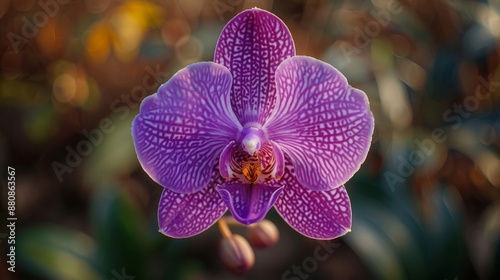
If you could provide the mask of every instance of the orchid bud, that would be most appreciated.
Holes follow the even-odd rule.
[[[274,245],[279,239],[279,232],[275,224],[268,220],[264,220],[249,227],[248,236],[250,242],[253,246],[261,248],[266,248]]]
[[[219,249],[220,258],[225,267],[232,272],[237,274],[241,274],[246,272],[253,267],[255,258],[253,250],[248,242],[242,236],[237,234],[234,234],[229,237],[222,239]]]

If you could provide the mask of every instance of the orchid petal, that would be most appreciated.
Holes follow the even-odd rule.
[[[243,125],[250,122],[257,122],[261,124],[268,118],[274,108],[276,96],[275,83],[275,71],[279,64],[287,58],[295,55],[295,49],[292,37],[287,27],[278,17],[266,11],[255,8],[243,12],[234,17],[221,32],[215,51],[214,61],[227,67],[233,75],[233,85],[231,93],[231,105],[237,117]]]
[[[274,206],[277,211],[290,226],[300,233],[308,237],[316,239],[332,239],[343,235],[350,231],[352,220],[352,215],[350,201],[344,185],[327,191],[313,191],[302,186],[290,169],[287,169],[283,177],[280,182],[286,185],[283,193],[277,200]]]
[[[283,186],[267,184],[244,184],[237,181],[229,181],[217,187],[218,192],[234,217],[239,222],[248,225],[261,221],[275,202],[283,190]]]
[[[275,143],[271,141],[270,140],[271,145],[272,145],[274,157],[276,162],[275,172],[274,176],[276,177],[274,178],[280,179],[283,175],[285,171],[285,160],[284,155],[281,148]]]
[[[264,127],[267,131],[268,137],[278,144],[290,158],[295,170],[298,181],[305,187],[318,191],[328,190],[343,184],[357,171],[367,155],[370,145],[374,124],[374,120],[369,108],[368,98],[364,92],[349,86],[345,77],[337,70],[330,65],[310,57],[298,56],[287,59],[279,66],[276,73],[277,93],[277,102],[275,110]]]
[[[164,188],[160,201],[158,212],[158,219],[160,230],[164,235],[175,238],[187,238],[198,234],[206,230],[211,226],[226,212],[227,208],[214,187],[208,186],[200,191],[189,194],[185,194],[173,192],[166,188]]]
[[[144,170],[158,183],[174,192],[191,193],[198,191],[206,187],[210,180],[212,163],[218,160],[218,156],[222,150],[237,134],[241,127],[230,107],[230,100],[231,75],[225,67],[211,62],[203,62],[191,65],[181,70],[173,76],[171,80],[161,86],[156,94],[148,97],[142,103],[140,113],[134,120],[132,127],[132,133],[139,160]]]
[[[158,210],[158,221],[160,232],[168,236],[176,238],[184,238],[196,235],[207,229],[211,226],[226,212],[227,208],[216,189],[215,186],[225,181],[219,174],[217,166],[215,166],[211,169],[212,173],[212,178],[208,186],[197,192],[186,194],[174,192],[166,188],[163,191],[160,200]]]
[[[236,149],[235,150],[236,143],[235,145],[235,141],[231,141],[223,150],[219,158],[219,171],[222,177],[227,178],[228,178],[232,177],[232,173],[231,164],[232,155]]]

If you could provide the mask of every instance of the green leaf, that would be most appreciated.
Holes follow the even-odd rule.
[[[113,270],[119,271],[124,267],[128,274],[144,280],[144,272],[147,261],[148,244],[147,225],[145,220],[140,214],[140,210],[136,207],[126,193],[111,184],[106,184],[96,192],[91,208],[91,219],[95,236],[99,249],[99,254],[102,259],[101,269],[103,273],[109,273]]]
[[[19,234],[17,240],[17,249],[19,264],[24,270],[44,277],[48,279],[55,279],[70,280],[107,279],[97,272],[95,265],[96,261],[96,250],[94,241],[86,234],[73,230],[57,226],[47,225],[45,226],[31,227],[22,230]]]
[[[114,179],[119,176],[125,174],[129,174],[138,166],[138,162],[133,143],[131,133],[131,122],[137,113],[124,105],[120,108],[125,112],[129,112],[121,115],[103,119],[101,122],[104,126],[103,130],[99,127],[93,129],[89,129],[89,135],[93,135],[93,130],[98,135],[102,134],[101,140],[96,136],[93,146],[93,152],[84,163],[85,171],[85,177],[89,184],[97,186],[104,180]],[[123,121],[120,117],[124,117]]]
[[[430,202],[430,207],[429,211],[431,214],[427,233],[432,254],[430,256],[430,260],[432,275],[442,279],[446,278],[451,279],[459,275],[467,258],[465,243],[462,207],[461,199],[458,192],[454,188],[439,186],[437,189],[427,195]]]
[[[353,224],[352,231],[345,236],[345,240],[353,249],[365,262],[380,279],[425,279],[426,271],[424,258],[419,247],[418,236],[407,223],[395,214],[398,211],[404,211],[404,209],[396,209],[395,205],[391,209],[373,201],[358,202],[358,206],[353,211]]]

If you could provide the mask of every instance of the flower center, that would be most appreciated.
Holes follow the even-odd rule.
[[[255,125],[248,125],[243,128],[239,138],[231,143],[222,151],[219,162],[219,170],[222,177],[229,179],[235,179],[245,184],[258,184],[273,179],[280,179],[284,172],[284,156],[280,149],[272,142],[266,140],[262,129]]]
[[[241,167],[241,172],[242,174],[249,183],[255,183],[259,178],[259,177],[262,173],[262,163],[259,157],[257,156],[252,156],[246,160],[242,160]]]
[[[262,142],[264,142],[262,130],[252,126],[244,128],[241,134],[242,139],[240,141],[242,145],[243,150],[249,154],[250,155],[254,155],[261,148],[262,144]]]
[[[245,151],[251,155],[254,155],[256,151],[258,151],[260,148],[261,144],[260,143],[260,139],[257,137],[253,137],[255,136],[251,135],[246,137],[242,140],[242,146],[244,151]]]
[[[253,154],[248,153],[248,151],[244,149],[244,144],[243,143],[241,148],[237,146],[232,153],[229,168],[232,172],[230,177],[238,179],[244,183],[261,183],[269,179],[274,178],[275,170],[275,159],[271,144],[266,144]]]

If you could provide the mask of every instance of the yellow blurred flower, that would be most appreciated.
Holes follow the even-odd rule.
[[[134,59],[137,55],[143,39],[147,31],[156,26],[159,26],[163,18],[164,12],[160,6],[146,1],[130,0],[119,5],[110,15],[96,23],[89,30],[85,39],[86,55],[87,59],[93,63],[101,63],[107,58],[112,48],[118,60],[122,62],[128,62]]]

